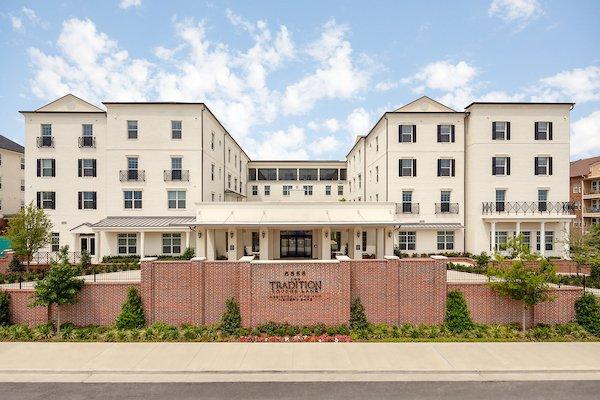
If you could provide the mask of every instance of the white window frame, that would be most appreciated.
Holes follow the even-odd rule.
[[[440,127],[440,142],[443,143],[450,143],[451,141],[452,125],[448,124],[441,124]],[[446,131],[447,128],[447,133]]]
[[[416,251],[416,231],[399,231],[398,235],[399,241],[399,247],[398,245],[400,251]]]
[[[182,240],[181,233],[162,233],[162,254],[167,255],[177,255],[182,253]]]
[[[311,185],[304,185],[303,188],[305,197],[306,196],[312,196],[313,194],[313,186]]]
[[[180,120],[172,120],[171,123],[171,139],[176,140],[181,140],[182,138],[182,121]]]
[[[399,159],[401,160],[401,167],[400,176],[403,177],[413,177],[413,166],[414,164],[413,159],[408,158]],[[409,170],[411,174],[406,175],[404,172],[405,170]],[[410,163],[409,167],[404,166],[405,161],[406,162]]]
[[[290,196],[290,193],[292,189],[292,185],[283,185],[282,190],[282,195],[288,197],[286,196]]]
[[[119,255],[137,255],[137,233],[119,233],[117,236],[117,249]]]
[[[130,140],[137,140],[139,137],[139,125],[137,120],[127,120],[127,139]]]
[[[270,185],[265,185],[264,188],[264,195],[266,196],[270,196]]]
[[[51,244],[50,242],[52,252],[58,252],[60,249],[60,233],[58,232],[52,232],[51,235]]]
[[[167,195],[168,209],[186,209],[187,201],[187,194],[185,190],[168,190]]]
[[[452,175],[452,159],[446,158],[441,158],[440,161],[440,176],[443,177],[451,177]],[[445,167],[444,163],[446,163],[447,161],[447,165]]]
[[[252,194],[253,196],[257,196],[258,194],[258,186],[256,185],[252,185]]]
[[[325,194],[326,196],[330,196],[331,194],[331,185],[326,185],[325,188]]]
[[[549,175],[549,157],[547,156],[538,156],[537,158],[536,171],[537,175]],[[542,160],[544,161],[542,164]]]
[[[496,177],[497,176],[506,176],[507,174],[507,161],[508,157],[506,156],[497,156],[495,157],[495,161],[494,168]]]
[[[550,123],[546,121],[544,122],[537,122],[537,130],[535,133],[535,139],[538,140],[549,140],[549,129]],[[542,129],[542,127],[543,126],[546,128]],[[541,137],[540,134],[544,134]]]
[[[53,159],[41,159],[40,162],[40,169],[41,169],[40,173],[41,177],[52,177],[53,175],[53,170],[52,166],[53,162]]]
[[[507,121],[495,121],[495,127],[494,140],[507,140],[507,128],[508,124]],[[503,124],[503,129],[499,129],[499,124]],[[499,133],[502,133],[501,138],[499,134]]]
[[[447,231],[437,231],[437,250],[450,251],[454,251],[455,238],[454,231],[450,231],[446,230]]]
[[[413,142],[414,134],[413,125],[401,125],[401,129],[400,142],[403,143],[411,143]],[[409,130],[405,132],[405,128],[409,128]],[[405,139],[408,137],[408,140]]]
[[[142,205],[143,195],[141,190],[135,190],[123,190],[123,197],[124,201],[123,205],[124,209],[128,210],[141,209]]]
[[[56,208],[55,199],[53,199],[55,195],[53,194],[56,192],[48,191],[42,191],[40,197],[40,204],[42,209],[54,209]]]
[[[82,169],[82,177],[93,177],[94,175],[94,159],[82,159],[81,165]],[[90,165],[86,165],[86,163],[88,164]]]
[[[82,209],[86,210],[91,209],[96,209],[95,204],[94,197],[95,199],[96,192],[90,191],[83,191],[81,196],[82,198]]]

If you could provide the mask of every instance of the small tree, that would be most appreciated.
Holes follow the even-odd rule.
[[[600,260],[600,224],[593,224],[585,234],[583,235],[576,233],[572,233],[568,245],[569,243],[570,254],[573,260],[580,264],[590,264],[594,262]]]
[[[576,321],[580,325],[593,335],[600,336],[600,302],[594,294],[590,293],[585,293],[584,295],[577,299],[575,303]]]
[[[90,255],[88,251],[82,250],[79,265],[81,270],[84,271],[89,271],[90,268],[92,264]]]
[[[360,298],[356,297],[351,303],[350,314],[350,319],[349,324],[351,329],[360,331],[368,328],[368,321],[366,317],[365,310]]]
[[[144,327],[145,323],[145,319],[143,305],[141,297],[138,291],[135,287],[130,287],[128,290],[127,299],[122,305],[121,312],[117,318],[116,323],[116,328],[121,330],[134,329],[138,329]]]
[[[20,260],[16,257],[14,257],[11,261],[8,266],[8,270],[11,272],[16,273],[20,273],[24,271],[23,265]]]
[[[552,296],[548,292],[552,278],[555,274],[553,266],[549,263],[541,265],[537,268],[525,268],[524,264],[522,260],[514,260],[510,268],[499,268],[488,270],[489,283],[488,284],[492,289],[501,295],[516,300],[521,301],[523,306],[522,315],[522,329],[526,330],[526,319],[527,311],[537,304],[543,302],[552,300]]]
[[[453,290],[448,293],[447,297],[445,321],[445,325],[452,333],[461,333],[469,330],[473,327],[473,323],[471,319],[469,310],[466,301],[462,292],[458,290]]]
[[[78,278],[79,268],[63,260],[58,263],[54,262],[46,275],[43,279],[36,282],[33,300],[30,305],[31,307],[38,306],[44,306],[49,307],[56,303],[57,317],[57,331],[60,331],[61,321],[60,306],[64,304],[75,304],[77,300],[76,296],[83,286],[84,282],[82,279]]]
[[[532,253],[529,244],[525,243],[523,234],[520,234],[507,240],[506,244],[502,245],[501,249],[507,251],[509,258],[521,260],[526,261],[531,261],[540,259],[540,255]]]
[[[10,295],[4,291],[0,291],[0,326],[5,326],[10,324]]]
[[[235,299],[231,298],[226,301],[226,310],[221,319],[221,323],[220,327],[222,332],[226,334],[231,335],[235,334],[241,327],[241,315],[239,306]]]
[[[12,244],[12,248],[15,252],[15,255],[25,257],[28,271],[29,269],[31,260],[34,254],[49,243],[50,239],[52,224],[49,218],[43,209],[39,209],[31,203],[22,209],[10,220],[7,232],[7,236]]]

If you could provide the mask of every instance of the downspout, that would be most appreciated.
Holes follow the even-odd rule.
[[[386,186],[386,202],[390,201],[389,200],[388,196],[389,188],[388,184],[389,178],[389,154],[388,150],[389,144],[389,130],[388,119],[389,118],[385,117],[386,125],[386,150],[385,148],[386,156],[386,172],[385,177],[386,175],[386,182],[385,180]]]
[[[204,106],[201,111],[201,151],[200,156],[201,160],[201,173],[200,177],[201,197],[201,202],[204,202],[204,194],[203,188],[204,190],[203,179],[205,170],[203,161],[204,159],[204,149],[203,145],[204,131],[203,129],[204,125],[204,120],[203,116],[204,114],[205,106]]]
[[[367,166],[367,162],[366,141],[366,135],[363,140],[363,151],[364,155],[363,174],[363,183],[362,181],[363,187],[363,196],[364,200],[362,201],[366,202],[367,201],[366,196],[367,176],[366,172]]]
[[[466,253],[467,233],[466,219],[467,213],[467,170],[468,172],[467,163],[467,138],[468,132],[467,123],[467,119],[469,115],[468,111],[463,118],[463,129],[464,133],[463,138],[463,158],[464,162],[463,171],[463,202],[464,206],[463,215],[463,253]]]

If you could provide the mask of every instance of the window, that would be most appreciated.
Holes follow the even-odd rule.
[[[127,120],[127,134],[128,139],[137,139],[138,137],[138,121],[131,120]]]
[[[551,140],[553,139],[552,130],[552,123],[550,122],[535,122],[535,140]]]
[[[270,180],[272,181],[277,180],[277,170],[274,168],[259,168],[258,171],[258,180]]]
[[[259,252],[260,250],[260,245],[259,232],[255,231],[253,231],[252,234],[252,252]]]
[[[181,139],[182,137],[182,121],[171,121],[171,135],[172,139]]]
[[[142,191],[138,190],[128,190],[123,192],[124,194],[124,209],[142,209]]]
[[[450,212],[450,207],[451,191],[448,191],[444,190],[440,192],[440,210],[442,213],[446,213]]]
[[[402,193],[402,212],[405,213],[412,213],[413,209],[412,198],[413,192],[408,190],[403,190]]]
[[[492,157],[492,175],[510,175],[510,157],[507,157],[504,156],[500,157]]]
[[[20,163],[21,170],[24,170],[25,168],[25,159],[26,158],[22,157],[21,156]]]
[[[211,149],[214,150],[215,146],[214,147],[215,141],[215,136],[214,132],[211,132]]]
[[[344,189],[343,185],[338,185],[337,191],[338,195],[338,196],[342,196],[344,193]]]
[[[579,183],[575,183],[572,187],[572,192],[575,193],[581,193],[581,185]]]
[[[538,189],[538,211],[543,212],[547,211],[548,193],[549,191],[546,189]]]
[[[37,192],[37,207],[43,209],[55,209],[56,201],[56,199],[55,192],[45,191],[43,192]]]
[[[182,168],[182,157],[171,157],[171,168],[173,172],[176,171],[177,171],[181,172]]]
[[[211,201],[214,202],[215,202],[215,194],[213,191],[211,194]]]
[[[137,234],[133,233],[129,233],[125,234],[118,234],[118,254],[126,254],[133,255],[137,253]]]
[[[493,122],[492,125],[492,139],[495,140],[510,140],[510,123],[508,122]]]
[[[592,181],[591,184],[591,191],[592,193],[596,193],[600,191],[600,181]]]
[[[282,192],[283,196],[289,196],[291,191],[292,187],[291,185],[283,185],[283,189]]]
[[[455,176],[455,160],[453,159],[439,159],[437,160],[438,166],[438,176],[446,176],[450,177],[451,176]]]
[[[545,250],[548,251],[552,251],[553,249],[554,236],[554,232],[552,231],[546,231],[545,234]],[[537,230],[536,235],[536,247],[537,251],[541,251],[541,232]]]
[[[93,136],[93,125],[91,124],[83,124],[82,127],[82,136],[84,137],[88,137]]]
[[[534,167],[535,175],[552,175],[552,157],[549,157],[546,156],[542,157],[535,157],[534,160]]]
[[[303,188],[305,197],[306,196],[312,196],[313,194],[313,186],[311,185],[304,185]]]
[[[257,170],[254,168],[249,168],[248,173],[248,180],[251,181],[255,181],[257,177]]]
[[[400,159],[399,162],[399,176],[405,177],[408,176],[416,176],[416,159]]]
[[[501,251],[506,249],[506,245],[508,236],[508,233],[505,231],[496,231],[495,240],[495,246],[494,250],[497,251]]]
[[[168,193],[168,209],[186,209],[186,190],[170,190],[166,193]]]
[[[237,186],[238,180],[237,178],[234,178],[234,190],[237,190]]]
[[[228,162],[231,163],[231,149],[228,149]]]
[[[41,136],[44,137],[51,137],[52,135],[52,125],[50,124],[42,124],[41,127]]]
[[[265,185],[264,188],[264,194],[265,196],[269,196],[270,194],[270,185]]]
[[[375,174],[376,182],[379,182],[379,168],[377,165],[375,168]]]
[[[299,180],[303,181],[307,181],[311,180],[314,181],[318,180],[318,171],[315,167],[314,169],[310,168],[300,168],[299,171]]]
[[[279,180],[297,180],[297,169],[293,168],[283,168],[279,169],[279,174],[278,176]]]
[[[454,248],[454,231],[438,231],[437,234],[437,249],[440,250],[446,250],[446,251],[455,249]]]
[[[416,231],[399,231],[399,251],[412,251],[416,250]]]
[[[347,169],[343,168],[344,169],[340,169],[340,180],[346,180],[347,178]]]
[[[24,179],[21,179],[21,185],[20,183],[21,192],[24,192],[25,190],[25,183]]]
[[[96,209],[96,192],[90,191],[85,191],[83,192],[78,192],[78,208],[81,209]]]
[[[56,175],[56,164],[54,159],[39,159],[37,160],[38,164],[38,171],[37,176],[40,177],[55,177]]]
[[[215,177],[215,165],[213,164],[211,164],[211,181],[214,181]]]
[[[416,142],[416,126],[414,125],[399,125],[399,142]]]
[[[375,137],[376,151],[377,153],[379,150],[379,142],[378,137],[379,136]]]
[[[358,174],[358,188],[360,189],[362,186],[362,179],[361,174]]]
[[[505,210],[505,206],[506,190],[504,189],[496,189],[495,195],[496,201],[496,212],[504,212]]]
[[[228,190],[229,189],[231,189],[231,174],[228,174],[227,179]]]
[[[253,196],[257,196],[258,194],[258,187],[257,185],[253,185],[252,188],[252,194]]]
[[[2,156],[0,153],[0,167],[2,164]]]
[[[60,234],[57,232],[52,232],[51,235],[51,251],[54,252],[58,252],[60,248]]]
[[[320,181],[321,180],[329,181],[338,180],[338,169],[327,169],[323,168],[319,170]]]
[[[367,251],[367,231],[362,231],[362,251],[365,252]]]
[[[325,188],[325,195],[330,196],[331,194],[331,187],[330,185],[326,185]]]
[[[523,238],[523,244],[527,246],[528,249],[531,249],[531,232],[527,231],[523,232],[521,232],[521,234]]]
[[[162,233],[162,254],[181,254],[181,233]]]
[[[78,176],[81,177],[96,177],[96,160],[94,159],[81,159],[79,160],[78,161]]]
[[[443,143],[444,142],[455,142],[454,125],[438,125],[437,128],[438,133],[437,136],[437,142]]]

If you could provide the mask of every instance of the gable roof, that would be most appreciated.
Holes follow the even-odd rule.
[[[20,153],[24,153],[24,149],[25,150],[23,146],[11,140],[4,136],[0,135],[0,148],[3,149],[11,151]]]
[[[69,93],[33,111],[34,112],[72,112],[95,113],[105,113],[104,110],[74,95]]]
[[[437,101],[427,96],[423,96],[415,100],[402,106],[393,112],[456,112],[456,111]]]
[[[580,177],[589,174],[590,170],[590,166],[595,163],[600,162],[600,156],[599,156],[589,158],[577,160],[570,163],[570,177]]]

